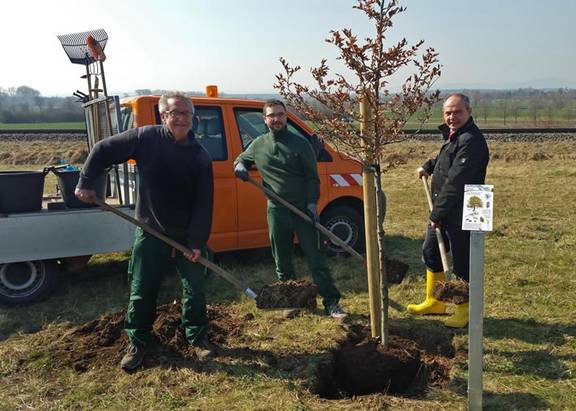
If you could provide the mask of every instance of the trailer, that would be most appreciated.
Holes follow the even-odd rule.
[[[84,265],[93,254],[127,251],[131,248],[134,236],[134,226],[99,208],[70,208],[60,201],[43,198],[41,209],[30,212],[12,212],[0,214],[0,304],[19,304],[37,301],[48,295],[56,283],[60,271]],[[84,65],[87,71],[82,76],[88,82],[88,93],[74,92],[84,107],[87,130],[87,142],[89,150],[98,141],[122,131],[119,97],[107,95],[103,62],[105,58],[103,52],[108,37],[103,29],[94,31],[58,36],[72,63]],[[126,163],[111,169],[107,177],[107,201],[114,204],[127,214],[133,215],[137,178],[135,170]],[[27,190],[24,185],[20,190]]]

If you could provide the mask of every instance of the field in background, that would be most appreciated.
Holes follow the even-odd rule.
[[[0,123],[0,129],[15,130],[20,129],[29,130],[56,129],[62,129],[85,130],[85,122],[71,122],[49,123]]]
[[[547,107],[529,107],[524,103],[507,100],[495,101],[489,106],[474,106],[472,114],[477,125],[481,128],[576,128],[576,103],[569,104],[561,109],[555,109]],[[430,119],[424,125],[423,129],[434,129],[443,122],[441,105],[438,104],[433,108]],[[405,128],[410,129],[418,128],[419,124],[416,120],[411,120]],[[506,109],[503,108],[507,105]]]
[[[200,367],[153,367],[134,374],[125,374],[116,367],[92,367],[81,373],[69,365],[52,361],[51,351],[73,326],[82,324],[103,314],[125,309],[128,296],[126,277],[127,254],[97,255],[82,273],[62,275],[61,286],[50,300],[27,307],[0,308],[0,409],[207,409],[230,410],[261,409],[347,409],[462,410],[466,408],[466,358],[456,359],[448,388],[432,388],[424,398],[408,398],[377,394],[335,400],[321,399],[308,388],[314,377],[314,364],[335,346],[347,331],[325,317],[309,314],[287,321],[276,311],[261,311],[223,281],[213,276],[208,290],[209,304],[223,304],[254,315],[237,338],[230,339],[225,346],[228,353],[253,352],[250,358],[229,354]],[[484,409],[505,410],[571,409],[576,402],[576,327],[574,323],[576,279],[574,275],[576,238],[576,224],[572,207],[576,193],[576,143],[490,143],[492,158],[486,184],[494,184],[494,231],[486,236],[485,274]],[[427,215],[425,197],[420,183],[414,178],[414,168],[437,151],[438,143],[403,143],[389,147],[386,162],[399,165],[385,174],[382,182],[388,197],[388,212],[386,221],[387,249],[390,256],[410,264],[409,276],[401,285],[391,288],[391,298],[403,304],[418,301],[423,297],[424,285],[420,248]],[[359,324],[368,324],[368,305],[365,270],[349,257],[330,260],[336,280],[344,296],[343,303]],[[243,278],[254,290],[273,280],[273,260],[267,251],[221,254],[219,263]],[[391,322],[394,327],[410,327],[433,336],[446,332],[437,317],[419,319],[390,309]],[[161,290],[159,303],[167,303],[179,298],[180,290],[175,275],[169,275]],[[281,358],[293,356],[295,364],[271,367],[262,355],[266,352]],[[455,346],[466,347],[467,331],[448,332]],[[305,276],[307,271],[301,258],[297,259],[298,272]],[[0,163],[3,170],[12,166]]]
[[[556,107],[550,104],[539,103],[535,101],[511,100],[501,100],[496,99],[477,105],[473,105],[473,116],[480,128],[576,128],[576,102],[565,102],[562,106]],[[82,122],[58,123],[0,123],[0,129],[69,129],[84,130],[86,125]],[[441,103],[437,103],[433,109],[429,120],[423,125],[422,129],[436,129],[438,125],[443,124]],[[406,129],[416,129],[421,125],[415,118],[407,123]]]

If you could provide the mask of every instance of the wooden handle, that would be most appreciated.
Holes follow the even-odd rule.
[[[446,249],[442,234],[440,229],[437,227],[435,228],[438,245],[440,252],[442,264],[446,280],[450,280],[450,271],[449,266]],[[430,212],[433,210],[433,202],[429,186],[428,187],[427,176],[421,176],[421,177],[425,190]]]
[[[97,198],[93,201],[104,210],[111,212],[124,219],[141,228],[145,231],[163,241],[178,250],[184,253],[190,253],[191,250],[162,233],[144,223],[141,222],[104,202],[103,200]],[[256,299],[256,295],[250,288],[246,287],[243,283],[230,273],[208,260],[201,256],[200,256],[197,262],[203,265],[243,291],[252,299]]]
[[[248,182],[255,186],[287,208],[306,221],[312,223],[314,222],[311,217],[284,199],[274,192],[256,181],[250,177],[248,177]],[[365,261],[364,257],[351,247],[344,241],[320,224],[317,222],[313,224],[318,230],[344,249],[351,254],[363,262]]]

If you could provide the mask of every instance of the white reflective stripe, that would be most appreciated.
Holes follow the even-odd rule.
[[[362,179],[362,175],[360,174],[351,174],[351,175],[356,182],[361,186],[363,182]]]
[[[345,187],[351,185],[339,174],[334,174],[329,176],[336,182],[336,186],[338,186]]]

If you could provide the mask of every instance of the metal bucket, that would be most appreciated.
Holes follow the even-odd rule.
[[[44,171],[0,171],[0,213],[10,214],[11,213],[17,213],[32,212],[41,210],[45,176],[48,173]]]

